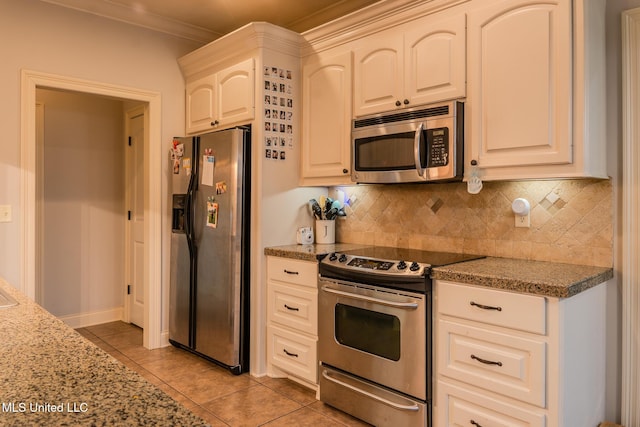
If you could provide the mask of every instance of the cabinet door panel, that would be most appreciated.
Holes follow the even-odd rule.
[[[186,127],[187,133],[191,133],[212,128],[210,123],[214,120],[215,114],[215,92],[216,82],[215,75],[212,75],[186,84]]]
[[[471,112],[471,154],[481,167],[490,167],[568,163],[572,162],[571,137],[571,1],[534,3],[527,0],[498,2],[468,14],[468,28],[469,94],[474,107]]]
[[[358,116],[377,113],[395,109],[397,101],[403,102],[402,67],[403,50],[402,41],[402,35],[396,36],[387,36],[366,41],[367,46],[354,51],[354,115]]]
[[[218,102],[217,115],[217,119],[221,125],[249,120],[254,117],[254,71],[253,58],[218,72],[217,79]]]
[[[405,36],[405,92],[412,105],[439,102],[444,100],[464,97],[466,92],[466,75],[465,68],[466,44],[465,15],[461,14],[453,18],[443,19],[438,16],[430,16],[417,23],[420,29],[407,32]]]
[[[310,182],[314,184],[335,185],[350,183],[349,167],[350,163],[351,101],[352,97],[351,72],[351,51],[338,55],[321,58],[303,67],[303,133],[302,156],[302,179],[322,179]]]

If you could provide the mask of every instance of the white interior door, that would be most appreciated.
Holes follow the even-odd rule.
[[[128,318],[130,322],[144,328],[144,224],[144,152],[145,118],[144,108],[140,107],[127,112],[128,147],[126,157],[127,170],[126,174],[127,202],[127,239],[126,243],[127,285],[127,297]]]

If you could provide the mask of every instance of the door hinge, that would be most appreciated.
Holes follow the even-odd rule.
[[[131,293],[131,285],[129,285],[131,284],[127,285],[127,295],[130,295]]]
[[[132,138],[130,135],[128,138],[128,146],[132,146]]]
[[[131,216],[132,212],[129,210],[127,213],[127,218],[130,222],[131,219]]]

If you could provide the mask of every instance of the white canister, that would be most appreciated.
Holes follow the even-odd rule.
[[[316,243],[321,244],[331,244],[335,243],[335,220],[316,220],[316,230],[315,235]]]

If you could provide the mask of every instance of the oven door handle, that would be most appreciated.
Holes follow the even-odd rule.
[[[419,411],[420,407],[416,404],[412,405],[404,405],[396,403],[381,397],[352,385],[345,382],[339,380],[331,376],[327,370],[323,370],[322,374],[325,379],[355,392],[361,394],[386,405],[398,410],[411,411]]]
[[[419,305],[415,302],[397,302],[391,301],[355,294],[334,289],[325,285],[321,287],[322,291],[333,294],[367,302],[388,306],[396,308],[407,309],[417,309]]]
[[[422,166],[421,159],[421,146],[422,136],[424,128],[424,123],[420,123],[415,133],[414,140],[414,159],[417,172],[421,178],[425,174],[425,170]]]

